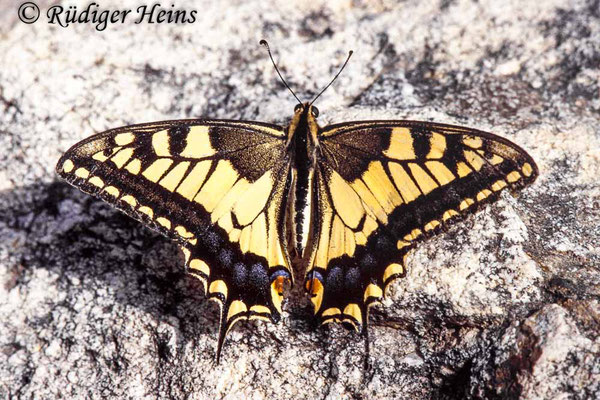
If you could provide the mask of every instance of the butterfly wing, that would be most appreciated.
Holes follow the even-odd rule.
[[[284,151],[285,133],[281,127],[259,123],[210,120],[181,120],[137,125],[115,129],[93,136],[79,143],[66,152],[57,165],[59,175],[83,191],[97,196],[128,214],[180,243],[186,256],[186,270],[203,282],[209,297],[221,303],[221,321],[218,349],[219,354],[226,332],[237,321],[243,318],[260,318],[278,321],[281,310],[283,280],[291,279],[288,256],[281,244],[285,235],[283,217],[289,161]]]
[[[485,204],[496,199],[502,190],[520,188],[534,181],[537,175],[537,168],[532,158],[523,150],[509,141],[493,134],[457,126],[411,121],[369,121],[334,125],[325,128],[320,135],[321,153],[316,173],[316,201],[319,206],[315,240],[307,275],[307,288],[311,293],[316,315],[324,322],[339,321],[350,323],[358,330],[366,325],[369,305],[381,299],[386,286],[394,279],[403,275],[405,256],[416,244]]]

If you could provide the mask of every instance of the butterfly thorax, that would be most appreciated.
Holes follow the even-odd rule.
[[[290,200],[288,204],[288,218],[287,225],[291,234],[289,246],[291,253],[301,258],[307,246],[308,238],[310,237],[311,219],[313,214],[312,205],[312,193],[314,170],[318,142],[317,136],[319,128],[316,120],[317,110],[309,104],[296,106],[294,115],[288,129],[288,148],[292,161],[292,175],[290,191]]]

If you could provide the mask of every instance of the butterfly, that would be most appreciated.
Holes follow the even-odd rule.
[[[322,127],[316,122],[320,112],[313,102],[334,82],[351,56],[330,83],[310,102],[301,102],[282,77],[265,41],[260,42],[266,46],[277,74],[298,101],[288,127],[259,122],[205,119],[174,120],[121,127],[89,137],[70,148],[58,162],[57,173],[72,185],[107,202],[177,242],[185,255],[185,271],[202,282],[207,297],[220,303],[220,322],[217,349],[218,361],[226,335],[235,322],[244,319],[280,320],[285,283],[294,281],[292,265],[306,270],[304,283],[320,323],[340,322],[361,332],[367,328],[369,308],[381,300],[389,283],[405,275],[405,257],[416,245],[497,198],[502,191],[519,189],[533,182],[539,173],[534,160],[523,149],[502,137],[466,127],[406,120],[348,122]]]

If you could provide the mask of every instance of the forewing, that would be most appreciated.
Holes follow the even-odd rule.
[[[319,208],[314,249],[307,276],[307,288],[311,293],[316,313],[323,322],[338,321],[347,322],[360,329],[366,322],[369,305],[381,299],[386,286],[394,279],[404,274],[404,260],[407,253],[420,241],[440,231],[444,227],[475,211],[481,205],[496,199],[502,190],[519,188],[534,181],[537,175],[537,168],[532,158],[518,146],[496,135],[463,127],[412,121],[373,121],[335,125],[325,128],[320,137],[320,157],[318,161],[316,200]]]
[[[187,271],[202,281],[209,297],[221,303],[221,322],[218,351],[229,328],[241,318],[260,318],[278,320],[281,310],[283,280],[291,278],[288,257],[282,245],[285,236],[283,218],[289,162],[284,151],[285,135],[281,127],[257,123],[210,120],[182,120],[137,125],[115,129],[91,137],[79,143],[66,152],[57,165],[57,172],[70,183],[86,192],[97,196],[154,229],[179,242],[185,254]]]

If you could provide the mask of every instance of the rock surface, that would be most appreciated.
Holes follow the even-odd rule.
[[[292,6],[287,2],[175,3],[177,9],[198,10],[194,24],[115,24],[98,33],[93,24],[49,25],[44,19],[47,2],[41,2],[42,18],[27,26],[15,19],[17,6],[0,8],[5,12],[0,48],[0,264],[0,398],[278,398],[386,398],[600,398],[600,18],[600,1],[470,1],[466,0],[363,2],[317,0]],[[222,363],[213,364],[218,308],[204,299],[197,283],[182,273],[182,256],[176,246],[104,204],[59,181],[52,170],[61,153],[77,141],[102,130],[135,122],[202,116],[287,123],[295,101],[278,81],[263,48],[257,42],[268,38],[284,75],[302,98],[309,98],[328,82],[350,49],[356,53],[337,83],[320,98],[321,124],[356,119],[409,118],[461,124],[501,134],[528,150],[540,167],[540,179],[516,199],[509,195],[419,247],[408,260],[409,274],[390,288],[386,302],[372,310],[368,364],[363,338],[338,327],[314,329],[307,301],[297,290],[288,300],[282,324],[241,323],[231,332]],[[123,9],[119,2],[104,1],[102,9]]]

